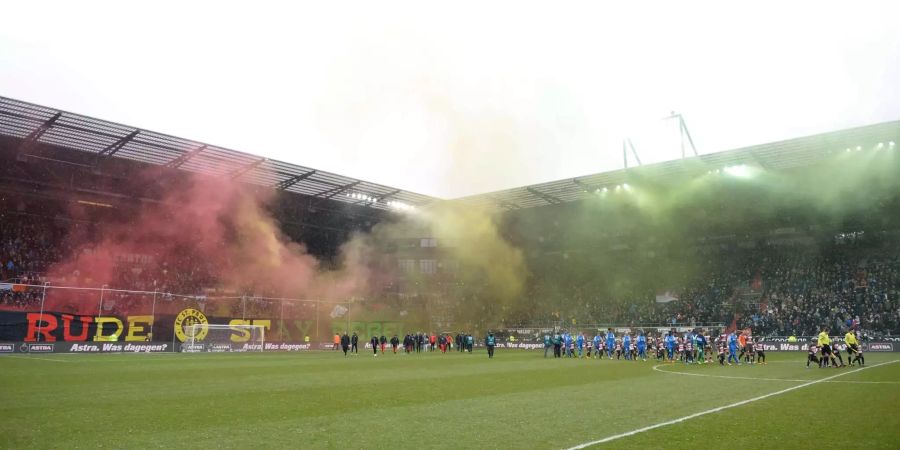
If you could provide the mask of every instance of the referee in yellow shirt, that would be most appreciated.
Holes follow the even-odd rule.
[[[859,349],[858,341],[853,330],[849,330],[845,335],[844,339],[847,346],[848,360],[849,365],[853,367],[854,361],[860,362],[860,366],[864,364],[864,360],[862,358],[862,354]],[[854,354],[856,355],[854,360]]]
[[[822,332],[819,333],[817,343],[818,347],[820,347],[821,351],[822,358],[820,362],[820,367],[827,367],[828,361],[832,359],[831,344],[831,340],[828,334],[829,330],[827,327],[824,327]]]

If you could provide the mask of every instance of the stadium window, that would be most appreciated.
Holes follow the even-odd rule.
[[[429,259],[431,260],[420,260],[419,263],[420,268],[420,272],[424,274],[435,274],[437,271],[437,260]]]
[[[398,266],[402,273],[414,273],[415,269],[416,261],[411,259],[399,259],[398,262]]]
[[[420,246],[423,247],[436,247],[437,245],[437,240],[433,238],[422,238],[420,241]]]

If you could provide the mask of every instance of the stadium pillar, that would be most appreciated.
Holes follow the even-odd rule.
[[[40,312],[37,331],[36,336],[36,341],[40,343],[41,335],[41,329],[43,322],[43,318],[45,302],[47,286],[51,283],[49,282],[44,282],[41,303]]]
[[[157,291],[154,291],[153,296],[151,311],[151,317],[153,318],[151,322],[150,327],[149,333],[151,337],[152,342],[155,338],[153,334],[153,329],[155,322],[155,308]],[[174,333],[174,328],[173,331]]]

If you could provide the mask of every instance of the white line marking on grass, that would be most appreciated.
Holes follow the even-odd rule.
[[[827,377],[759,396],[719,407],[703,411],[675,419],[626,432],[571,447],[565,450],[579,450],[587,447],[612,441],[631,436],[655,429],[675,424],[706,415],[722,411],[772,397],[833,379],[838,377],[868,369],[898,362],[900,362],[900,360],[893,360],[840,373]]]
[[[718,375],[695,373],[663,370],[659,367],[665,367],[665,365],[659,364],[652,367],[653,371],[669,374],[716,378],[744,380],[765,381],[803,382],[814,381],[809,379],[785,379],[775,378],[753,377]],[[824,382],[828,383],[861,384],[900,384],[900,381],[855,381],[833,380]]]
[[[76,359],[90,357],[112,358],[117,356],[126,355],[152,355],[156,356],[163,355],[170,355],[174,356],[183,355],[182,353],[162,352],[126,352],[96,352],[74,353],[56,353],[55,356]]]
[[[16,355],[6,355],[2,357],[5,357],[22,359],[35,360],[47,361],[58,362],[62,362],[67,363],[72,361],[61,360],[57,359],[45,358],[32,356]]]

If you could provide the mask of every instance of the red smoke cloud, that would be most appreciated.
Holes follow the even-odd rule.
[[[106,284],[111,287],[132,288],[196,295],[199,287],[219,286],[243,293],[300,298],[312,296],[336,299],[365,294],[371,275],[372,253],[366,245],[357,245],[365,239],[356,239],[344,247],[343,269],[324,274],[317,260],[306,252],[303,245],[293,242],[283,234],[265,207],[275,193],[271,189],[256,188],[226,179],[182,173],[168,181],[157,182],[163,192],[160,202],[136,204],[134,213],[125,212],[130,208],[117,208],[118,220],[102,221],[93,237],[88,233],[72,233],[69,238],[73,256],[51,267],[50,277],[71,279],[76,272],[85,284],[96,286]],[[133,270],[141,264],[121,264],[116,261],[129,255],[150,256],[152,260],[140,274]],[[156,173],[147,173],[146,177],[159,177]]]

